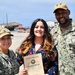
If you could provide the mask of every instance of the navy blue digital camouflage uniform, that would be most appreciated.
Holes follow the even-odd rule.
[[[54,46],[55,44],[58,51],[58,64],[59,62],[58,66],[59,64],[59,69],[60,75],[75,75],[75,21],[71,19],[71,22],[67,28],[64,32],[63,34],[62,32],[59,25],[56,25],[51,31],[52,36],[53,34],[54,42]]]
[[[17,61],[16,57],[13,51],[9,50],[8,55],[7,55],[0,51],[0,75],[16,75],[19,71],[19,66],[20,66],[18,62]]]

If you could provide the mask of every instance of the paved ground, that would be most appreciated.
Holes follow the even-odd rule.
[[[12,44],[10,48],[11,49],[15,52],[15,50],[19,47],[23,40],[27,37],[28,33],[22,33],[14,32],[10,32],[15,35],[14,36],[13,38],[12,36]]]

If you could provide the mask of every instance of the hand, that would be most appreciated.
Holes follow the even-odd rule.
[[[27,75],[27,69],[22,69],[19,71],[19,75]]]

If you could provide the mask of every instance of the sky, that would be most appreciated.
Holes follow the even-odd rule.
[[[72,17],[75,21],[75,0],[60,0],[62,1],[58,0],[0,0],[0,24],[10,22],[17,22],[23,25],[24,27],[31,26],[32,23],[35,19],[40,18],[41,18],[47,21],[50,20],[56,20],[53,12],[54,6],[56,4],[59,2],[65,2],[70,10],[71,14],[70,15],[71,19]]]

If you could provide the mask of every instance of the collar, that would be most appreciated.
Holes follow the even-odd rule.
[[[9,56],[10,53],[6,54],[1,51],[0,52],[0,56],[5,59],[8,60]],[[8,51],[10,52],[9,49]]]

